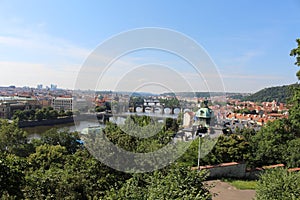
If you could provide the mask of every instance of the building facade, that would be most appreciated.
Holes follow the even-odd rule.
[[[73,103],[73,98],[56,97],[54,98],[53,98],[51,103],[51,107],[54,107],[52,108],[59,111],[61,110],[68,111],[72,111]]]

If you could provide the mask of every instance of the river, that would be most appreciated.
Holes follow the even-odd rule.
[[[99,122],[100,123],[95,122],[95,120],[84,120],[79,122],[78,126],[74,126],[76,125],[73,123],[63,124],[48,126],[41,126],[22,128],[22,129],[26,131],[28,135],[27,134],[28,139],[36,138],[40,138],[40,136],[48,130],[55,128],[59,130],[67,129],[68,131],[72,132],[77,131],[81,132],[84,128],[86,128],[94,126],[100,126],[98,125],[105,127],[105,125],[104,124]],[[124,123],[126,118],[122,117],[110,117],[109,121],[114,122],[112,123],[122,124]],[[167,118],[165,117],[175,118],[178,116],[176,115],[169,115],[167,114],[161,115],[153,114],[149,113],[151,114],[147,114],[147,116],[154,117],[162,117]],[[137,115],[144,115],[146,114],[134,113]],[[128,115],[131,113],[124,113]],[[161,120],[160,120],[158,121],[163,121]]]
[[[77,131],[81,132],[84,129],[89,127],[100,126],[105,127],[105,124],[101,123],[102,122],[97,122],[94,120],[85,120],[78,122],[78,126],[75,126],[75,123],[71,123],[63,124],[48,126],[41,126],[31,127],[21,128],[28,133],[27,134],[28,139],[36,138],[40,138],[40,136],[48,130],[55,128],[59,130],[65,130],[65,129],[71,132]],[[114,123],[121,124],[122,124],[125,122],[125,118],[119,117],[112,117],[108,120]]]
[[[94,122],[96,121],[81,121],[76,127],[74,123],[62,124],[50,126],[41,126],[22,128],[22,129],[26,131],[28,135],[28,139],[36,138],[40,138],[40,136],[48,130],[55,128],[59,130],[63,130],[65,129],[71,132],[77,131],[81,131],[85,128],[92,126],[99,126],[99,125],[104,127],[105,126],[104,124],[96,123]]]

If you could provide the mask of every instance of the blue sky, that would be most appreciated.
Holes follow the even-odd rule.
[[[35,86],[40,83],[47,85],[54,83],[63,88],[73,88],[79,71],[87,57],[99,44],[117,34],[133,29],[147,27],[160,27],[174,30],[184,34],[193,39],[204,48],[216,65],[223,79],[225,91],[254,92],[266,87],[289,84],[297,81],[295,74],[298,68],[293,65],[295,59],[289,56],[289,51],[296,46],[295,39],[300,37],[300,18],[299,14],[300,4],[299,0],[275,1],[268,0],[262,1],[255,0],[241,1],[236,0],[220,1],[154,1],[74,1],[22,1],[0,0],[0,85]],[[104,77],[112,82],[102,83],[101,89],[112,89],[113,82],[117,81],[118,77],[109,78],[118,71],[122,71],[122,63],[129,65],[141,65],[145,63],[161,62],[182,73],[186,72],[193,73],[193,70],[182,70],[188,68],[183,62],[176,58],[162,54],[147,51],[140,53],[134,53],[129,56],[124,56],[111,72]],[[206,90],[203,88],[194,86],[194,90]],[[183,76],[188,80],[193,78],[185,74]],[[174,83],[172,87],[177,87]]]

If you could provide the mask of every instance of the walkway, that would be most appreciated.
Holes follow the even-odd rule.
[[[214,197],[213,196],[213,200],[250,200],[254,199],[255,195],[255,190],[241,190],[237,189],[229,184],[230,183],[223,182],[219,180],[214,180],[212,181],[207,181],[207,182],[210,186],[211,184],[215,185],[214,187],[209,190],[212,191],[210,192],[218,194]]]

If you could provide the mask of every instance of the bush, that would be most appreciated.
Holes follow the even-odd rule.
[[[276,169],[268,170],[260,176],[260,178],[257,186],[256,195],[257,200],[293,200],[300,199],[300,173],[298,173],[288,172],[287,169],[282,168],[278,168]]]

